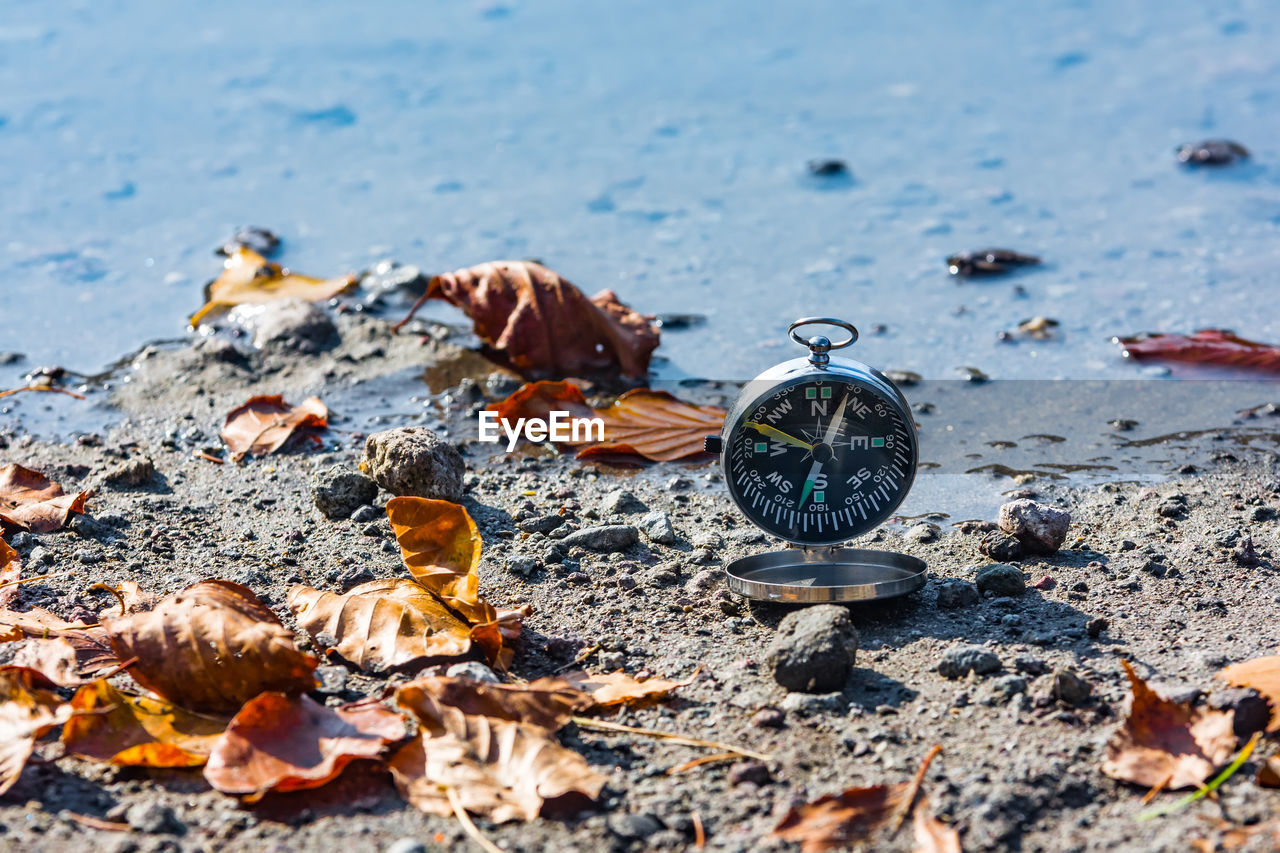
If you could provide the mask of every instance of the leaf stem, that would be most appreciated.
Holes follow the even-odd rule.
[[[723,752],[730,752],[761,761],[772,761],[771,756],[745,748],[719,742],[700,739],[663,731],[635,727],[582,717],[575,716],[570,719],[582,728],[641,735],[669,740],[674,743],[686,745],[717,749]]]
[[[451,786],[445,786],[445,791],[455,815],[466,833],[487,853],[506,853],[484,836],[468,815],[455,788]]]
[[[1253,751],[1261,736],[1261,732],[1256,732],[1232,762],[1207,785],[1167,806],[1145,812],[1138,816],[1138,821],[1145,821],[1180,810],[1214,791],[1237,771],[1245,762]]]

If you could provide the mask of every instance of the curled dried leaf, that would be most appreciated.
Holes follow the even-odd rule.
[[[316,397],[307,398],[297,406],[289,406],[280,395],[254,396],[227,414],[221,436],[223,441],[235,460],[243,459],[247,455],[267,455],[279,449],[300,429],[312,428],[322,429],[327,427],[328,408]]]
[[[413,310],[429,299],[444,299],[462,310],[473,322],[475,334],[500,358],[522,374],[549,376],[606,375],[644,376],[660,336],[653,319],[638,313],[619,301],[612,291],[604,290],[589,299],[575,286],[543,265],[527,261],[496,261],[435,276]]]
[[[130,671],[135,680],[160,696],[191,710],[213,713],[233,713],[250,699],[265,691],[300,692],[313,688],[316,658],[298,649],[291,634],[250,589],[226,580],[202,581],[162,600],[153,610],[102,620],[112,646],[121,660],[138,659]]]
[[[306,697],[266,692],[246,703],[233,719],[215,745],[203,775],[214,788],[225,793],[247,795],[252,801],[269,791],[282,792],[319,787],[334,779],[354,759],[377,759],[386,745],[406,737],[405,719],[378,702],[364,702],[333,709]]]
[[[319,643],[330,647],[333,652],[363,670],[377,672],[412,666],[420,666],[477,656],[478,649],[489,655],[491,640],[487,635],[477,638],[471,625],[415,581],[395,578],[375,580],[358,586],[343,594],[324,592],[305,586],[295,586],[289,592],[288,603],[300,626]],[[483,640],[477,649],[476,639]]]
[[[810,853],[848,847],[859,841],[864,841],[886,824],[903,806],[908,787],[906,782],[890,786],[882,785],[850,788],[839,794],[822,796],[815,800],[790,809],[772,832],[772,836],[783,840],[801,843],[803,853]]]
[[[442,733],[448,729],[445,719],[450,708],[465,716],[479,716],[515,722],[550,732],[558,731],[578,712],[594,704],[590,696],[560,678],[543,678],[527,684],[495,684],[459,678],[429,675],[401,685],[395,692],[395,701],[415,714],[424,728],[436,733]]]
[[[576,811],[597,797],[606,779],[592,769],[582,757],[549,739],[545,729],[490,717],[449,714],[444,717],[445,731],[434,735],[425,727],[414,739],[399,749],[388,765],[399,791],[412,804],[425,812],[447,815],[453,810],[448,796],[451,789],[466,810],[496,822],[533,819],[539,816]]]
[[[206,304],[189,319],[193,328],[211,316],[239,304],[256,304],[294,297],[311,301],[327,300],[352,287],[356,281],[356,276],[348,275],[323,280],[297,274],[268,260],[258,253],[242,245],[227,246],[228,251],[223,271],[206,289]]]
[[[47,666],[67,679],[64,686],[72,686],[97,677],[117,668],[120,662],[110,644],[105,628],[98,625],[86,625],[82,622],[70,623],[42,608],[34,607],[27,611],[0,610],[0,642],[26,641],[26,644],[41,644],[63,639],[75,652],[74,669],[67,669],[64,661],[65,649],[56,645],[45,650],[30,652],[31,660],[45,660],[40,668]]]
[[[162,700],[120,692],[104,679],[79,688],[70,703],[76,714],[64,726],[61,739],[68,753],[87,759],[108,762],[118,765],[157,767],[193,767],[203,765],[219,736],[227,726],[227,719],[192,713]]]
[[[29,530],[35,533],[45,533],[61,529],[67,522],[72,513],[82,513],[90,493],[86,491],[71,495],[65,494],[61,486],[39,473],[16,464],[0,467],[0,528],[7,527]]]
[[[1280,656],[1268,656],[1231,665],[1223,669],[1216,677],[1235,685],[1253,689],[1264,696],[1271,706],[1271,717],[1266,731],[1273,732],[1280,730]]]
[[[21,591],[16,582],[20,579],[22,565],[15,550],[10,547],[7,542],[0,538],[0,608],[8,608]]]
[[[417,497],[394,497],[387,503],[387,513],[407,568],[416,581],[475,625],[496,621],[497,612],[480,597],[478,570],[481,552],[481,539],[476,525],[464,508],[451,502]]]
[[[621,670],[607,674],[591,674],[581,671],[567,673],[564,677],[565,682],[591,696],[592,706],[607,707],[638,704],[663,698],[674,689],[691,684],[697,677],[700,671],[695,671],[687,680],[675,681],[655,678],[639,681]]]
[[[1232,713],[1199,708],[1174,702],[1159,695],[1138,676],[1128,661],[1121,660],[1133,690],[1129,715],[1108,743],[1109,758],[1102,764],[1102,772],[1112,778],[1147,787],[1163,784],[1171,790],[1202,785],[1216,767],[1230,759],[1236,743]]]
[[[0,794],[4,793],[16,782],[33,750],[35,741],[56,726],[66,722],[73,710],[51,689],[54,685],[37,672],[23,667],[6,666],[0,668]]]
[[[513,429],[519,418],[545,418],[551,410],[568,411],[572,417],[599,417],[603,423],[603,440],[585,430],[575,439],[563,443],[580,448],[578,458],[615,459],[640,458],[652,461],[669,461],[703,456],[705,436],[721,431],[726,412],[718,407],[697,405],[682,401],[667,392],[644,389],[637,389],[624,393],[611,405],[597,410],[589,406],[581,390],[571,383],[544,381],[524,385],[502,402],[490,407],[502,421],[508,421]]]
[[[916,845],[914,853],[961,853],[959,834],[955,828],[938,820],[933,813],[928,796],[922,794],[914,808],[913,819],[913,828]]]
[[[1134,360],[1160,360],[1248,368],[1269,372],[1280,372],[1280,345],[1263,343],[1245,339],[1227,330],[1208,329],[1198,331],[1191,335],[1150,333],[1115,339],[1123,348],[1123,355]]]

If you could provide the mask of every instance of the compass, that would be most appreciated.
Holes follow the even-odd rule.
[[[893,597],[913,590],[924,584],[926,567],[918,557],[839,546],[885,522],[905,499],[913,483],[918,461],[917,431],[906,400],[890,379],[866,364],[829,355],[858,341],[855,326],[833,318],[805,318],[792,323],[787,332],[792,341],[808,349],[808,355],[778,364],[747,384],[725,420],[723,434],[706,438],[706,450],[719,454],[729,494],[747,519],[763,531],[792,545],[785,551],[740,558],[727,567],[730,588],[746,597],[804,602],[861,600]],[[837,342],[824,335],[801,336],[802,327],[830,326],[843,332]]]

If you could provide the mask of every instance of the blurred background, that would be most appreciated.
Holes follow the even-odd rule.
[[[590,293],[608,287],[640,311],[705,314],[705,325],[664,333],[660,374],[744,378],[793,353],[783,333],[790,318],[819,312],[848,318],[865,331],[854,357],[940,379],[967,365],[1001,378],[1134,377],[1161,373],[1121,359],[1111,335],[1227,326],[1258,340],[1280,340],[1280,315],[1273,308],[1280,230],[1280,6],[1261,2],[911,2],[708,0],[704,2],[385,2],[372,5],[114,0],[75,4],[7,0],[0,14],[0,350],[27,353],[26,364],[1,367],[5,383],[39,363],[93,371],[148,340],[180,336],[221,262],[211,251],[239,225],[265,225],[284,239],[280,261],[303,273],[328,277],[390,257],[435,272],[500,258],[538,258]],[[1042,256],[1044,265],[997,279],[955,279],[946,272],[950,253],[994,245]],[[1208,137],[1234,138],[1252,149],[1252,159],[1226,169],[1187,169],[1176,162],[1174,147]],[[1038,314],[1059,321],[1053,339],[1000,342],[997,335]],[[805,164],[816,157],[844,160],[847,174],[812,175]]]

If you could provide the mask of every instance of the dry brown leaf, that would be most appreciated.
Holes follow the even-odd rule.
[[[310,301],[321,301],[329,299],[352,287],[357,277],[349,275],[323,280],[300,275],[267,260],[261,255],[243,246],[236,246],[226,258],[223,271],[206,289],[206,305],[190,318],[191,327],[196,327],[209,316],[240,304],[258,304],[294,297]]]
[[[416,581],[476,626],[498,620],[497,611],[480,597],[478,569],[481,553],[481,540],[477,527],[464,508],[451,502],[417,497],[394,497],[388,503],[386,509],[393,531],[401,548],[405,565]]]
[[[827,795],[805,804],[791,808],[772,832],[772,836],[784,840],[802,843],[802,853],[816,853],[850,846],[860,840],[864,841],[889,821],[903,806],[908,790],[907,782],[891,786],[882,785],[850,788],[837,795]]]
[[[933,813],[928,797],[922,794],[914,806],[913,819],[913,829],[916,846],[913,853],[961,853],[959,835],[956,829],[938,820]]]
[[[425,725],[417,736],[397,752],[388,765],[398,788],[407,801],[425,812],[447,815],[453,812],[449,797],[450,788],[467,811],[500,823],[512,820],[532,820],[538,816],[576,811],[597,797],[606,779],[592,769],[583,757],[548,738],[545,729],[488,717],[448,714],[443,718],[446,731],[433,737]]]
[[[701,671],[697,671],[686,680],[676,681],[655,678],[639,681],[621,670],[607,674],[591,674],[581,671],[567,673],[563,678],[569,685],[590,695],[593,706],[606,707],[621,705],[631,705],[663,698],[672,690],[692,683]]]
[[[158,699],[122,693],[104,679],[80,688],[71,700],[71,706],[76,713],[64,726],[61,738],[67,752],[82,758],[122,765],[156,767],[196,767],[204,764],[218,737],[226,727],[227,719],[195,714]]]
[[[52,682],[62,687],[76,687],[93,680],[95,676],[81,672],[81,654],[71,642],[62,636],[46,639],[29,639],[24,641],[11,660],[12,665],[25,667],[39,672]]]
[[[1280,730],[1280,656],[1268,656],[1231,665],[1219,672],[1216,677],[1235,685],[1253,689],[1264,696],[1271,706],[1271,717],[1266,731],[1273,732]]]
[[[8,608],[20,593],[21,589],[15,582],[20,580],[22,565],[15,550],[11,547],[0,537],[0,608]]]
[[[33,750],[35,741],[56,726],[65,722],[71,715],[72,709],[50,690],[54,685],[37,672],[23,667],[7,666],[0,668],[0,794],[4,793],[16,782]]]
[[[496,261],[432,277],[426,292],[400,326],[428,299],[444,299],[462,310],[473,322],[475,334],[500,358],[522,374],[543,376],[618,375],[643,377],[647,372],[651,356],[659,341],[659,330],[652,320],[621,303],[612,291],[604,290],[589,299],[575,286],[548,268],[529,261]]]
[[[1215,769],[1229,759],[1236,745],[1232,714],[1176,703],[1158,695],[1136,673],[1128,661],[1122,660],[1132,691],[1131,709],[1122,727],[1115,732],[1108,745],[1109,756],[1102,766],[1102,772],[1109,777],[1149,788],[1164,783],[1169,790],[1200,786]]]
[[[563,727],[574,714],[591,706],[593,702],[589,695],[575,688],[562,678],[543,678],[527,684],[495,684],[466,679],[441,676],[427,676],[402,685],[395,692],[396,703],[414,712],[423,726],[434,733],[442,733],[448,729],[444,719],[449,715],[445,708],[450,708],[465,716],[481,716],[520,723],[552,733]]]
[[[82,513],[90,493],[86,491],[71,495],[65,494],[61,486],[39,473],[16,464],[0,467],[0,528],[7,526],[44,534],[63,528],[72,513]]]
[[[59,639],[66,641],[75,650],[75,669],[70,671],[65,670],[60,660],[65,651],[60,647],[52,647],[47,651],[29,653],[38,657],[43,656],[54,669],[78,680],[68,682],[68,686],[90,680],[117,668],[120,662],[111,646],[104,628],[97,625],[86,625],[82,622],[70,623],[42,608],[34,607],[27,611],[0,610],[0,642],[24,641],[37,644]]]
[[[501,638],[493,648],[492,631],[476,633],[473,627],[416,582],[408,579],[378,579],[361,585],[342,595],[297,585],[289,591],[288,605],[297,617],[298,624],[320,644],[333,646],[330,650],[361,669],[378,672],[409,666],[420,666],[475,656],[477,641],[486,658],[495,659],[501,649]]]
[[[253,396],[245,403],[232,410],[226,417],[221,438],[235,460],[241,460],[247,455],[267,455],[281,448],[297,430],[307,428],[327,428],[328,408],[316,397],[307,398],[297,406],[289,406],[280,395]]]
[[[332,709],[305,696],[290,697],[278,692],[266,692],[245,704],[232,720],[212,751],[203,775],[214,788],[225,793],[249,795],[251,801],[270,791],[284,792],[319,787],[334,779],[354,759],[377,759],[385,746],[406,736],[405,719],[382,704],[369,701]]]
[[[300,692],[313,688],[316,658],[297,649],[292,635],[250,589],[226,580],[202,581],[162,600],[153,610],[102,620],[119,659],[139,658],[129,672],[137,682],[164,698],[191,710],[213,713],[233,713],[250,699],[265,691]]]
[[[646,459],[652,461],[671,461],[704,455],[704,437],[720,432],[726,412],[715,406],[700,406],[682,401],[666,392],[647,389],[635,389],[620,396],[612,405],[599,409],[590,408],[580,388],[568,382],[541,381],[525,385],[505,400],[488,408],[513,426],[521,418],[545,418],[551,410],[567,411],[571,417],[599,417],[604,423],[604,441],[589,440],[585,430],[577,439],[563,443],[580,448],[577,457],[587,459]]]

